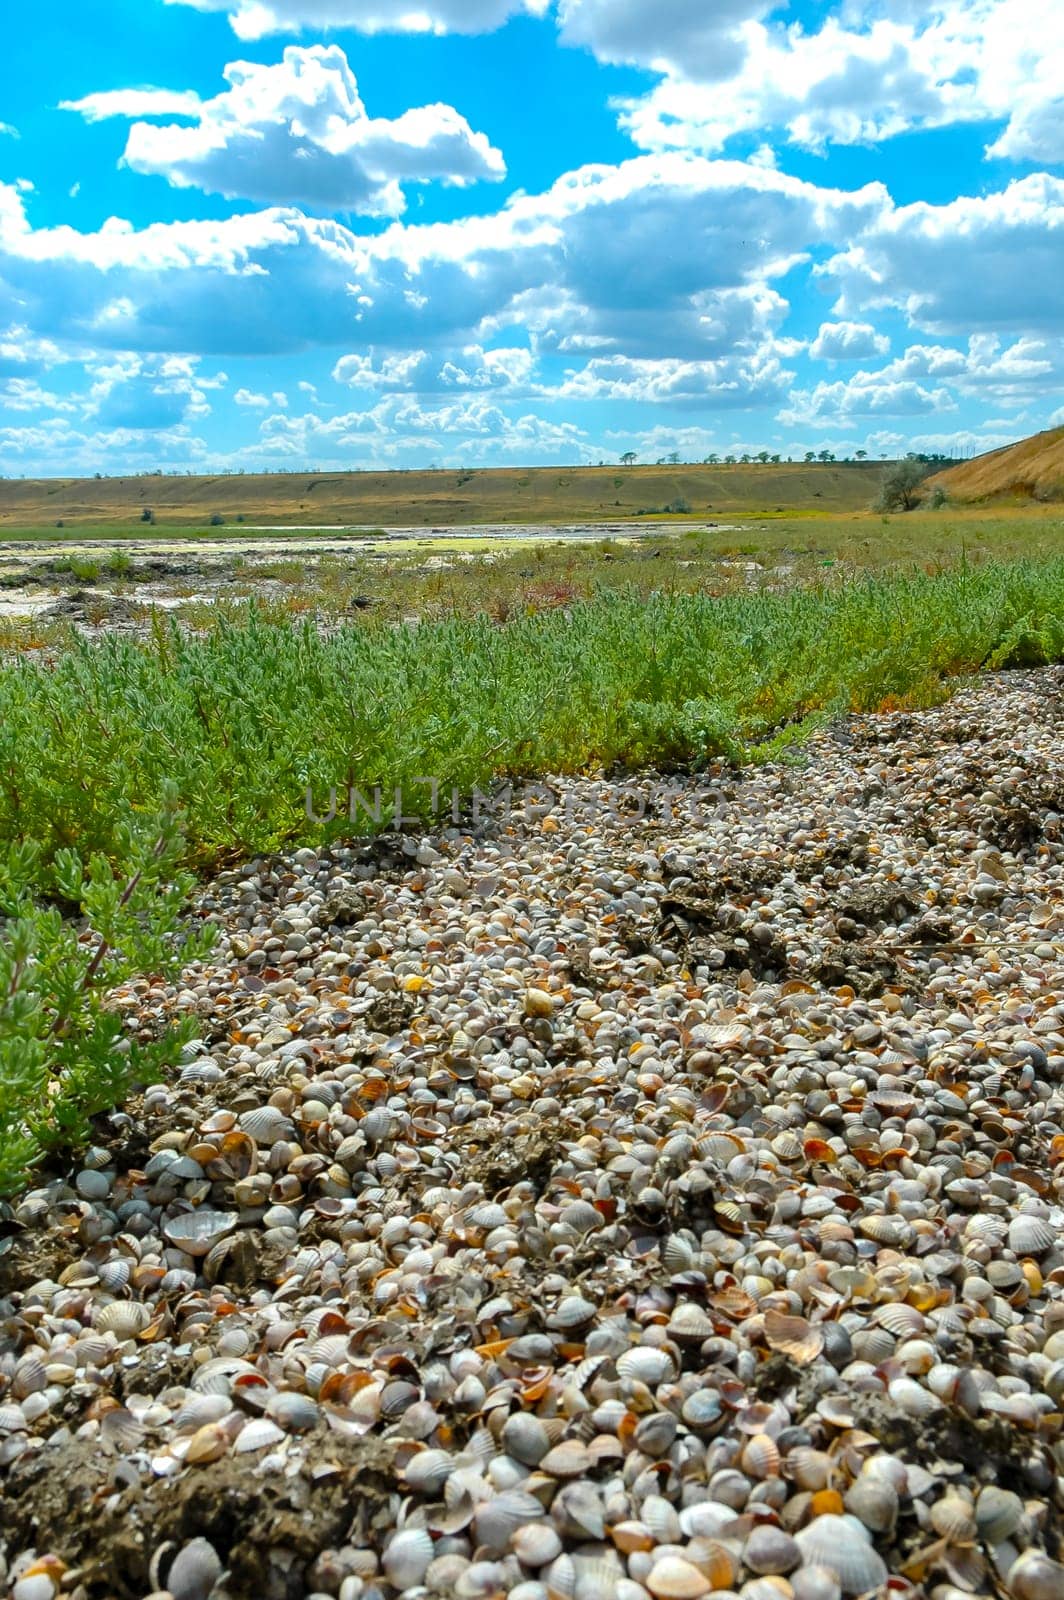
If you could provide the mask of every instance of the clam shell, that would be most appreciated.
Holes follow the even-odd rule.
[[[1019,1526],[1024,1514],[1023,1503],[1017,1495],[996,1485],[988,1485],[981,1490],[975,1502],[975,1519],[980,1539],[989,1545],[999,1545],[1009,1539]]]
[[[522,1565],[532,1568],[540,1568],[554,1561],[562,1553],[562,1542],[556,1530],[549,1523],[532,1523],[516,1530],[511,1537],[511,1547]]]
[[[168,1590],[175,1600],[207,1600],[223,1572],[222,1562],[214,1548],[205,1538],[195,1538],[180,1550],[170,1566],[166,1581]]]
[[[1008,1247],[1019,1256],[1036,1256],[1044,1254],[1051,1249],[1057,1241],[1057,1230],[1049,1220],[1036,1215],[1021,1213],[1014,1217],[1008,1226]]]
[[[428,1529],[411,1528],[399,1531],[391,1537],[382,1555],[382,1565],[389,1582],[401,1591],[417,1586],[421,1583],[433,1555],[433,1541]]]
[[[267,1417],[249,1419],[236,1438],[234,1449],[236,1453],[250,1453],[273,1447],[281,1443],[285,1437],[285,1432]]]
[[[151,1319],[149,1309],[137,1301],[115,1301],[101,1309],[95,1319],[95,1327],[104,1332],[112,1332],[119,1340],[127,1340],[137,1337],[148,1325]]]
[[[760,1575],[788,1573],[802,1561],[802,1554],[795,1540],[781,1528],[767,1524],[756,1528],[751,1532],[743,1548],[742,1560],[750,1570]]]
[[[1021,1554],[1008,1572],[1007,1579],[1008,1592],[1012,1600],[1058,1600],[1064,1593],[1064,1565],[1052,1559],[1042,1551],[1030,1549]]]
[[[804,1563],[825,1568],[836,1574],[844,1595],[862,1595],[884,1583],[888,1575],[886,1565],[871,1544],[870,1536],[862,1523],[852,1516],[827,1514],[817,1518],[795,1536]]]
[[[656,1562],[646,1577],[645,1586],[655,1600],[696,1600],[710,1592],[710,1581],[695,1565],[678,1556],[664,1556]]]
[[[241,1129],[253,1138],[257,1146],[268,1147],[281,1140],[291,1140],[295,1138],[295,1127],[291,1120],[275,1107],[267,1104],[252,1109],[242,1114],[239,1120]]]
[[[493,1557],[503,1557],[510,1548],[514,1533],[545,1516],[544,1507],[533,1495],[515,1489],[499,1495],[479,1506],[474,1517],[472,1527],[475,1544],[481,1547],[483,1553]],[[554,1558],[547,1555],[540,1564]]]
[[[765,1340],[770,1349],[785,1354],[798,1365],[807,1365],[817,1358],[824,1346],[824,1336],[821,1329],[813,1326],[804,1317],[790,1316],[777,1311],[770,1311],[765,1314],[764,1323]]]
[[[948,1492],[930,1508],[930,1524],[940,1536],[954,1542],[965,1543],[975,1539],[978,1532],[971,1501],[956,1492]]]
[[[658,1384],[674,1377],[675,1369],[671,1355],[665,1350],[651,1346],[641,1345],[624,1352],[616,1361],[616,1369],[620,1377],[644,1383],[649,1386]]]
[[[214,1244],[234,1230],[239,1219],[238,1214],[201,1209],[167,1219],[163,1225],[163,1233],[170,1244],[194,1257],[205,1256]]]

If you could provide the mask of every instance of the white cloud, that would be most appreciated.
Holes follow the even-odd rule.
[[[735,134],[779,128],[795,144],[811,149],[881,140],[911,128],[932,128],[959,122],[1007,122],[1007,127],[988,153],[1020,159],[1061,160],[1064,136],[1055,113],[1064,65],[1064,14],[1056,0],[938,0],[911,6],[855,0],[807,32],[800,23],[757,18],[774,7],[732,0],[722,8],[697,3],[662,5],[661,0],[562,0],[562,37],[579,35],[603,60],[631,59],[662,71],[664,80],[647,94],[620,102],[622,124],[644,149],[685,148],[716,152]],[[625,50],[618,47],[622,24],[632,43]]]
[[[1064,272],[1060,271],[1064,235],[1064,179],[1034,173],[999,192],[977,197],[962,197],[946,205],[915,204],[883,211],[852,246],[817,269],[837,286],[839,293],[834,312],[845,317],[876,306],[901,307],[912,324],[935,333],[966,334],[973,330],[1057,333],[1064,327]]]
[[[256,39],[275,32],[295,33],[304,30],[350,29],[369,34],[385,32],[444,34],[449,33],[473,34],[490,31],[502,25],[512,15],[529,14],[542,17],[551,0],[165,0],[170,4],[187,4],[201,11],[228,12],[234,32],[243,39]]]
[[[317,345],[398,351],[518,342],[498,335],[519,326],[534,335],[544,350],[565,348],[570,337],[599,352],[649,358],[715,359],[739,343],[756,344],[786,313],[786,303],[769,282],[806,258],[810,247],[859,235],[887,206],[886,192],[876,184],[852,193],[818,187],[768,168],[666,155],[568,172],[542,195],[518,195],[495,214],[428,226],[394,225],[379,235],[357,235],[338,223],[279,208],[212,221],[155,224],[139,231],[115,218],[94,233],[30,227],[21,195],[0,184],[0,320],[10,305],[34,335],[124,349],[241,353],[296,351]]]
[[[452,107],[440,104],[410,109],[394,120],[369,118],[343,49],[334,46],[287,47],[280,63],[268,65],[237,61],[223,69],[229,88],[209,101],[164,91],[115,91],[63,104],[93,120],[105,115],[139,115],[183,109],[172,102],[186,101],[185,114],[196,117],[194,125],[133,123],[123,158],[123,163],[139,173],[163,175],[172,185],[266,202],[295,202],[385,216],[398,215],[405,207],[402,183],[436,180],[459,186],[505,176],[503,156]]]
[[[468,345],[447,354],[417,350],[395,355],[353,354],[342,357],[333,368],[333,380],[348,386],[373,390],[397,390],[433,394],[459,390],[507,389],[528,391],[535,360],[531,350],[521,347],[485,349],[478,345]]]
[[[187,357],[147,358],[136,354],[121,353],[107,360],[91,364],[89,369],[93,380],[83,408],[83,415],[101,427],[130,432],[163,432],[211,413],[206,391],[219,386],[223,379],[204,379],[197,373],[197,361]]]
[[[235,392],[233,397],[235,405],[246,408],[269,409],[270,400],[267,395],[255,392],[242,387]]]
[[[0,122],[0,136],[6,136],[17,140],[21,137],[18,129],[11,124],[4,122]]]
[[[133,118],[172,115],[195,118],[201,114],[203,103],[195,91],[174,91],[162,88],[147,87],[114,90],[92,93],[75,100],[60,101],[59,109],[80,113],[88,122],[96,122],[110,117]]]
[[[772,10],[776,0],[558,0],[558,21],[563,42],[589,47],[599,60],[679,74],[683,72],[704,81],[716,82],[739,68],[746,53],[744,25]]]
[[[1021,403],[1025,398],[1053,392],[1064,374],[1064,359],[1042,342],[1024,338],[1003,349],[1000,340],[990,335],[973,335],[965,350],[946,346],[912,346],[896,359],[876,370],[859,369],[849,380],[818,384],[811,390],[792,390],[789,406],[778,415],[784,425],[851,426],[855,419],[877,416],[908,416],[957,410],[959,400],[973,397],[985,402]]]
[[[531,413],[515,417],[487,397],[476,395],[441,404],[426,404],[417,397],[386,396],[369,410],[351,412],[327,419],[313,413],[290,417],[275,415],[263,420],[260,443],[243,452],[252,459],[286,457],[302,462],[323,462],[356,466],[395,465],[432,456],[454,462],[486,461],[597,460],[600,453],[583,430],[571,422],[554,422]]]
[[[642,404],[711,405],[715,408],[751,407],[781,400],[795,374],[782,368],[769,350],[746,357],[735,357],[716,361],[642,360],[619,356],[593,359],[582,368],[568,373],[564,382],[552,390],[539,391],[556,399],[600,399],[632,401]]]
[[[868,359],[873,356],[885,354],[889,348],[889,339],[876,331],[871,324],[858,322],[822,323],[815,339],[809,347],[809,354],[813,359],[831,361]]]

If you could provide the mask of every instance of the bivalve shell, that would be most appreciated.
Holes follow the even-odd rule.
[[[844,1595],[862,1595],[884,1583],[888,1574],[886,1565],[872,1545],[870,1535],[861,1522],[853,1516],[828,1514],[819,1517],[798,1533],[795,1537],[805,1563],[826,1568],[836,1574]]]

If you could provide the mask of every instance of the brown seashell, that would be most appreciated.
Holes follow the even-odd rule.
[[[710,1592],[710,1582],[696,1566],[679,1556],[665,1556],[657,1561],[645,1579],[645,1586],[656,1600],[696,1600]]]
[[[781,1459],[779,1449],[774,1440],[766,1434],[757,1434],[752,1437],[744,1448],[740,1456],[740,1467],[748,1476],[758,1479],[767,1479],[779,1476]]]
[[[805,1318],[787,1315],[776,1311],[769,1311],[765,1313],[764,1324],[765,1339],[770,1348],[781,1352],[800,1365],[807,1365],[816,1359],[823,1349],[824,1337],[822,1330],[813,1326]]]

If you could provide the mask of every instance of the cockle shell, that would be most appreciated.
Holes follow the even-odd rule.
[[[710,1592],[710,1582],[698,1568],[679,1556],[666,1556],[656,1561],[646,1578],[645,1587],[658,1600],[697,1600]]]
[[[853,1516],[828,1514],[817,1518],[794,1536],[805,1563],[828,1569],[837,1575],[844,1595],[861,1595],[876,1588],[887,1579],[887,1567],[871,1543],[870,1535],[861,1522]]]
[[[233,1231],[239,1219],[238,1214],[200,1209],[170,1218],[163,1224],[163,1232],[168,1242],[190,1255],[197,1257],[206,1255],[213,1245]]]

